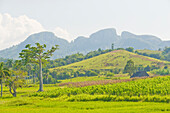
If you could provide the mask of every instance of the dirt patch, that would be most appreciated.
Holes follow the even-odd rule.
[[[63,83],[59,84],[59,86],[63,86],[67,85],[69,87],[73,87],[71,86],[76,87],[81,87],[95,85],[100,85],[104,84],[102,85],[108,84],[112,84],[116,83],[127,82],[139,79],[144,79],[149,77],[141,77],[139,78],[134,78],[128,79],[114,80],[106,80],[92,81],[77,82],[73,82]]]

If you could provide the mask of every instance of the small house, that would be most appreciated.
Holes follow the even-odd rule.
[[[129,78],[138,77],[148,77],[149,76],[146,71],[139,71],[135,73]]]

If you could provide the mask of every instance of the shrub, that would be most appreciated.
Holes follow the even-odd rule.
[[[112,77],[114,76],[114,73],[108,73],[106,76],[111,78]]]
[[[134,48],[133,47],[129,47],[125,49],[128,51],[131,52],[135,51],[134,50]]]

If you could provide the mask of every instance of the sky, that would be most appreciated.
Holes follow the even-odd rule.
[[[49,31],[54,32],[56,36],[63,38],[69,41],[73,40],[79,36],[84,36],[88,37],[89,35],[99,30],[107,28],[115,28],[120,36],[122,31],[128,31],[135,34],[139,35],[146,34],[157,36],[163,40],[170,40],[170,0],[0,0],[0,50],[10,47],[14,45],[18,44],[26,39],[31,34],[40,32],[45,31]]]

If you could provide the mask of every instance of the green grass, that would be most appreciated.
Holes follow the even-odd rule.
[[[149,50],[146,49],[142,50],[136,50],[141,53],[154,54],[162,54],[162,51],[153,50]]]
[[[37,92],[39,88],[39,85],[37,84],[27,84],[29,85],[25,85],[21,88],[17,88],[16,92],[17,90],[17,97],[23,96],[27,96],[29,94]],[[54,90],[54,89],[58,88],[58,85],[54,84],[47,84],[49,85],[45,84],[43,85],[44,87],[44,91]],[[12,96],[9,91],[9,89],[7,86],[6,88],[4,84],[3,89],[3,98],[8,98],[12,97]],[[0,88],[1,90],[1,85]]]
[[[67,112],[73,113],[77,112],[78,113],[112,113],[110,112],[119,113],[162,113],[166,113],[170,112],[170,105],[169,103],[165,103],[145,102],[91,102],[93,101],[85,102],[63,102],[57,101],[54,99],[44,98],[20,97],[21,98],[4,99],[0,101],[0,113],[48,113],[46,112],[53,113],[69,113]]]

